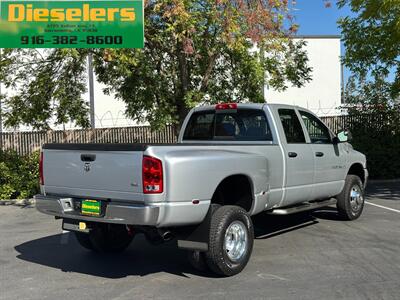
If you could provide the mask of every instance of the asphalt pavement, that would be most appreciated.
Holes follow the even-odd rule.
[[[122,299],[302,299],[400,299],[400,182],[370,184],[363,214],[360,219],[350,222],[340,220],[334,208],[282,217],[262,214],[254,218],[256,238],[251,259],[245,270],[237,276],[226,278],[218,278],[209,273],[200,273],[191,268],[187,260],[185,251],[177,249],[174,242],[158,246],[149,245],[141,235],[137,237],[126,252],[116,255],[100,255],[89,252],[80,247],[71,233],[62,233],[60,221],[39,213],[32,207],[0,206],[0,299]]]

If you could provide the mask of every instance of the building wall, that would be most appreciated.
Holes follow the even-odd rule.
[[[117,100],[114,95],[107,95],[103,93],[104,85],[94,80],[95,118],[95,124],[96,128],[113,127],[120,127],[140,125],[147,125],[145,124],[138,124],[125,116],[126,104],[121,100]],[[89,99],[89,94],[85,94],[85,99]]]
[[[304,36],[304,39],[307,43],[306,49],[308,54],[309,62],[309,66],[312,67],[312,80],[300,88],[290,86],[287,90],[281,92],[265,87],[265,98],[266,102],[296,105],[307,108],[320,116],[336,115],[340,113],[339,107],[341,103],[341,72],[340,49],[340,36]]]

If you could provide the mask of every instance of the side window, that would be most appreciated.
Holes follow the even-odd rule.
[[[299,111],[307,130],[310,137],[311,143],[326,144],[327,144],[331,143],[331,136],[329,132],[329,129],[317,118],[313,115],[304,111]]]
[[[296,110],[290,109],[279,109],[278,111],[282,125],[283,126],[287,142],[288,143],[306,143],[304,133],[299,120],[295,111]]]

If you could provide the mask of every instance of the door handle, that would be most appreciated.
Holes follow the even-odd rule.
[[[81,161],[88,162],[92,162],[96,160],[96,155],[92,154],[82,154],[81,157]]]
[[[288,155],[290,158],[294,158],[297,157],[297,153],[295,152],[289,152]]]
[[[324,155],[324,153],[322,152],[317,152],[314,154],[318,157],[323,157]]]

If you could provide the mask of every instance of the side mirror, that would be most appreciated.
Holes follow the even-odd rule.
[[[335,145],[339,144],[340,142],[339,138],[336,136],[334,136],[332,140],[332,143]]]
[[[350,142],[352,140],[352,136],[349,130],[343,130],[338,133],[336,137],[333,138],[333,143],[336,144],[342,142]]]

